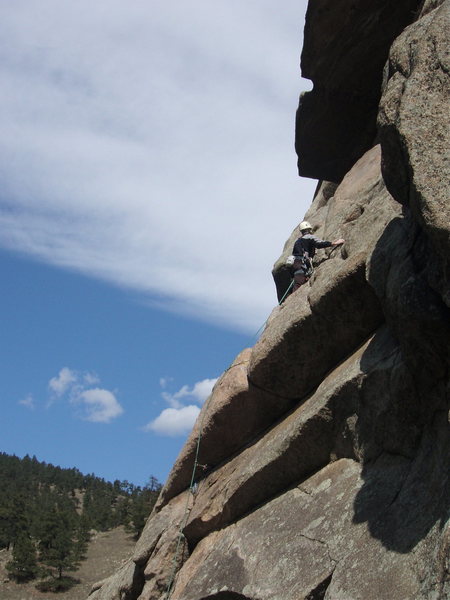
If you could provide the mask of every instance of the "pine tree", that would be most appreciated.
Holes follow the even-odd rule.
[[[79,566],[80,559],[77,553],[76,536],[75,531],[78,519],[72,503],[66,497],[59,497],[57,501],[43,517],[41,523],[39,547],[39,560],[46,569],[47,574],[61,579],[63,572],[74,571]]]
[[[75,544],[74,555],[77,562],[84,560],[86,558],[86,554],[88,543],[90,539],[89,524],[89,520],[82,514],[79,519],[77,527],[75,533]]]
[[[12,556],[12,560],[5,565],[10,577],[20,583],[33,579],[38,574],[38,569],[36,555],[36,549],[34,544],[29,535],[23,534],[17,540],[14,546]]]
[[[14,550],[8,566],[9,576],[17,581],[23,581],[34,576],[38,569],[50,578],[42,583],[41,591],[59,591],[71,586],[74,580],[63,574],[74,570],[85,557],[90,529],[105,530],[122,525],[137,535],[141,532],[158,495],[161,486],[155,478],[151,477],[147,486],[141,488],[125,480],[111,483],[92,474],[84,475],[76,469],[64,469],[47,464],[27,455],[23,459],[0,452],[0,547]],[[80,507],[80,498],[84,501]]]
[[[155,477],[151,477],[148,484],[143,488],[138,487],[134,488],[132,495],[132,502],[129,511],[130,519],[132,523],[131,529],[135,535],[136,538],[139,537],[145,525],[147,519],[158,497],[161,486]]]

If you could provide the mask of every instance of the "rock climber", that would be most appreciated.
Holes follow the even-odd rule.
[[[301,235],[294,244],[293,254],[294,260],[292,268],[294,280],[293,291],[295,291],[309,280],[313,272],[312,258],[313,258],[317,249],[342,245],[346,241],[343,239],[338,239],[332,242],[319,239],[312,234],[312,225],[307,221],[302,221],[299,226]]]

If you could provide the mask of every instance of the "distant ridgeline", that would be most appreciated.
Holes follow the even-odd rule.
[[[0,452],[0,548],[12,549],[12,558],[7,567],[10,577],[18,581],[24,581],[43,575],[61,581],[64,572],[75,570],[84,557],[91,530],[104,531],[122,525],[138,537],[157,498],[161,486],[154,477],[150,477],[148,484],[143,487],[135,486],[127,481],[108,482],[92,474],[84,475],[76,468],[66,469],[47,464],[27,455],[23,459]]]

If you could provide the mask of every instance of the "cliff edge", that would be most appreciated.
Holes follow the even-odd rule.
[[[302,69],[315,86],[299,100],[296,143],[300,174],[321,179],[307,216],[322,239],[346,238],[345,246],[320,253],[312,279],[274,309],[255,347],[243,350],[218,381],[171,472],[131,559],[113,576],[95,586],[89,600],[442,600],[450,597],[450,415],[449,408],[450,271],[449,148],[450,57],[449,52],[450,0],[376,0],[313,0],[307,11]],[[279,299],[289,286],[290,275],[285,264],[297,234],[294,230],[273,270]]]

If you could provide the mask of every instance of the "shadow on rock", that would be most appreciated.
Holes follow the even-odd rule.
[[[357,436],[363,470],[364,483],[354,501],[354,523],[367,522],[371,535],[391,551],[408,553],[430,535],[440,536],[450,513],[450,486],[449,482],[450,434],[447,391],[449,362],[448,358],[449,312],[442,299],[428,284],[427,276],[429,265],[435,258],[425,235],[405,211],[405,217],[392,220],[381,237],[368,267],[368,279],[381,301],[386,319],[388,333],[376,335],[361,358],[361,369],[367,375],[362,382],[358,413]]]
[[[377,460],[364,466],[362,475],[365,482],[355,498],[353,522],[358,523],[366,521],[372,536],[380,541],[384,547],[399,553],[408,553],[438,525],[438,533],[442,531],[449,517],[450,503],[449,461],[450,457],[449,428],[446,412],[439,412],[424,432],[417,456],[411,461],[403,457],[384,454]]]

